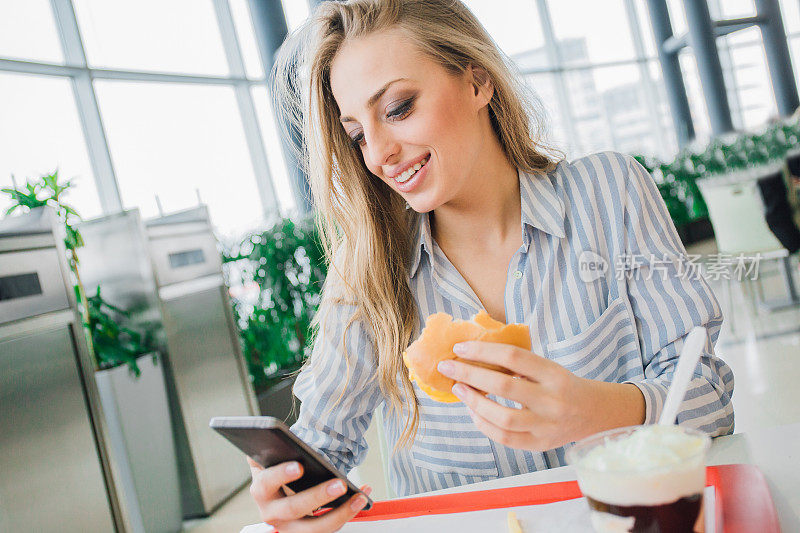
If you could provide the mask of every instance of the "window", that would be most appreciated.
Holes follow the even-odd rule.
[[[652,95],[656,102],[656,117],[661,129],[655,133],[662,136],[658,139],[659,145],[658,149],[653,154],[665,160],[669,159],[677,152],[678,148],[677,137],[670,108],[668,101],[660,63],[658,60],[650,60],[647,66],[650,78],[656,89],[656,94]]]
[[[736,128],[751,129],[764,125],[768,119],[777,114],[777,106],[771,84],[759,28],[753,27],[731,34],[718,40],[718,47],[724,71],[726,75],[726,85],[733,115],[737,123]]]
[[[769,118],[777,114],[777,108],[771,86],[760,30],[754,26],[717,39],[717,44],[724,75],[734,128],[739,129],[751,129],[763,126]],[[698,138],[703,139],[711,134],[695,59],[691,53],[691,48],[686,48],[679,54]],[[757,13],[753,0],[713,0],[708,3],[710,14],[714,20],[753,16]],[[671,18],[677,34],[686,32],[685,15],[680,0],[668,0]],[[787,7],[791,2],[784,1],[784,17],[787,10],[797,10],[796,6]]]
[[[278,127],[275,123],[270,98],[266,87],[257,85],[250,88],[268,160],[271,175],[282,211],[288,213],[292,212],[296,209],[296,205],[282,150]]]
[[[792,57],[793,63],[793,70],[795,74],[795,79],[799,87],[800,85],[800,36],[792,38],[790,38],[789,41],[790,52]]]
[[[95,83],[100,107],[108,135],[108,140],[124,205],[129,208],[138,206],[144,218],[158,216],[156,194],[165,212],[172,212],[192,207],[198,203],[198,193],[202,202],[208,204],[212,222],[223,235],[232,236],[253,228],[262,220],[262,209],[240,117],[232,87],[178,84],[143,83],[99,80]]]
[[[26,0],[24,1],[6,1],[0,2],[0,57],[39,61],[53,63],[64,63],[64,58],[49,0]]]
[[[555,148],[563,151],[569,156],[573,151],[568,134],[564,128],[562,110],[559,103],[555,81],[555,75],[551,73],[540,73],[526,76],[525,80],[537,96],[542,107],[542,116],[536,118],[542,121],[544,126],[543,137],[546,143]]]
[[[634,64],[618,66],[576,70],[567,73],[567,89],[573,109],[573,116],[581,154],[612,149],[624,152],[642,152],[650,154],[655,152],[654,126],[642,86],[639,70]]]
[[[668,9],[674,36],[679,36],[686,33],[688,29],[685,12],[683,4],[683,0],[667,0]]]
[[[525,75],[525,79],[538,95],[544,108],[548,126],[546,139],[550,145],[564,151],[570,160],[594,151],[611,149],[661,154],[675,144],[673,132],[656,131],[662,128],[672,129],[672,121],[661,121],[662,113],[668,112],[664,98],[663,84],[659,81],[640,79],[645,70],[636,62],[645,60],[644,55],[655,56],[656,51],[644,0],[630,0],[633,10],[628,9],[629,0],[611,0],[607,2],[585,2],[581,0],[548,0],[506,1],[499,10],[496,2],[484,0],[466,0],[467,4],[505,52],[509,54]],[[548,45],[545,41],[547,18],[540,20],[540,9],[548,15],[556,41]],[[641,36],[643,48],[639,49],[634,45],[634,32]],[[548,46],[558,47],[554,59]],[[551,64],[555,58],[561,64]]]
[[[789,34],[796,34],[800,33],[800,3],[795,0],[780,0],[781,10],[785,31]]]
[[[536,62],[527,57],[526,62],[520,64],[521,69],[547,66],[547,60],[543,50],[545,42],[535,1],[527,0],[506,0],[503,4],[502,9],[498,9],[496,0],[465,0],[464,4],[471,10],[504,53],[510,56],[526,56],[528,52],[536,51]]]
[[[231,0],[229,2],[244,63],[246,72],[248,78],[255,79],[264,77],[264,72],[263,65],[260,58],[250,10],[247,0]]]
[[[695,138],[701,143],[709,139],[711,135],[711,129],[710,122],[700,80],[696,59],[689,49],[684,48],[679,54],[679,60],[686,90],[692,119],[695,131]]]
[[[646,2],[649,0],[634,0],[634,7],[637,19],[636,23],[641,34],[644,47],[644,52],[647,57],[657,57],[658,52],[655,45],[655,39],[649,17],[649,11]]]
[[[635,53],[629,24],[623,0],[605,0],[601,2],[587,2],[583,0],[548,0],[555,35],[563,61],[567,64],[598,63],[631,59],[635,57]],[[582,42],[580,46],[575,43]]]
[[[309,16],[309,7],[307,1],[289,0],[283,0],[282,4],[289,32],[293,31],[299,27]]]
[[[65,194],[64,200],[75,207],[84,218],[94,217],[102,213],[72,91],[70,81],[62,78],[0,73],[0,132],[0,187],[12,186],[12,173],[19,187],[28,179],[51,173],[57,169],[62,180],[71,178],[74,187]],[[3,193],[0,197],[0,217],[10,204],[7,196]]]
[[[156,71],[205,75],[225,75],[229,73],[217,21],[211,0],[172,0],[165,2],[154,0],[138,0],[134,2],[112,2],[105,0],[74,0],[74,5],[89,64],[93,67],[147,71]]]
[[[636,65],[625,65],[594,70],[597,81],[604,113],[609,129],[614,150],[626,153],[656,154],[659,150],[659,145],[655,131],[663,127],[658,121],[656,113],[651,112],[640,70]]]
[[[716,0],[708,4],[711,10],[712,18],[717,19],[729,19],[753,16],[757,13],[753,0]]]
[[[792,58],[794,75],[798,86],[800,86],[800,3],[795,0],[780,0],[783,21],[786,32],[788,36],[788,42]]]
[[[199,197],[208,204],[216,225],[228,235],[250,230],[264,223],[262,198],[272,206],[272,200],[264,197],[270,186],[257,187],[258,180],[268,181],[272,174],[284,212],[294,207],[294,199],[266,97],[262,98],[264,70],[261,62],[248,0],[189,0],[118,2],[102,0],[66,0],[74,9],[80,35],[65,37],[66,45],[81,47],[87,56],[88,75],[95,75],[94,86],[106,136],[90,123],[82,124],[74,100],[74,90],[80,90],[82,101],[95,102],[86,85],[72,83],[74,69],[48,77],[37,75],[48,67],[37,63],[64,63],[61,40],[50,0],[27,0],[23,2],[0,2],[0,59],[19,59],[29,62],[32,74],[0,73],[0,186],[10,185],[12,172],[19,182],[57,169],[76,184],[69,198],[85,217],[93,217],[117,206],[113,198],[106,198],[110,205],[100,205],[89,155],[96,156],[101,167],[110,154],[124,207],[139,207],[144,217],[157,216],[156,194],[165,213],[196,205]],[[237,80],[231,78],[227,60],[222,36],[216,11],[226,1],[229,6],[247,77],[253,81],[249,95],[240,103],[236,98]],[[253,130],[243,128],[241,112],[250,108],[251,95],[255,101],[266,147],[257,146],[247,138]],[[289,26],[298,25],[309,14],[305,2],[287,1],[285,8],[290,17]],[[255,177],[251,151],[264,148],[269,155],[270,177],[260,167]],[[84,136],[89,135],[98,153],[87,154]],[[168,73],[176,81],[165,83],[152,73]],[[207,76],[215,79],[201,85],[188,76]],[[80,64],[82,77],[87,68]]]
[[[248,230],[262,222],[261,198],[254,173],[237,103],[215,11],[215,1],[229,4],[250,87],[278,202],[285,214],[297,208],[270,106],[248,0],[190,0],[119,2],[100,0],[72,0],[90,67],[135,71],[130,76],[146,79],[139,71],[217,77],[215,85],[100,79],[95,84],[124,206],[141,208],[145,217],[157,215],[156,194],[166,212],[189,207],[197,203],[195,188],[209,205],[215,223],[227,233]],[[653,153],[667,159],[673,154],[677,145],[658,60],[652,31],[646,0],[500,0],[463,0],[499,46],[513,60],[539,98],[546,127],[545,141],[573,158],[601,149]],[[13,172],[19,179],[52,171],[56,166],[77,185],[70,198],[87,217],[100,214],[99,200],[69,77],[42,77],[0,72],[0,184],[7,185]],[[759,30],[753,28],[718,40],[735,127],[756,128],[776,112]],[[63,63],[64,58],[50,0],[27,0],[23,2],[0,2],[0,57],[34,62]],[[694,56],[686,49],[679,54],[697,135],[701,143],[711,132]],[[780,0],[797,79],[800,80],[800,5],[794,0]],[[726,18],[754,15],[754,0],[709,0],[712,16]],[[310,7],[306,1],[281,0],[290,31],[307,19]],[[683,0],[667,0],[675,35],[687,32]],[[552,34],[556,42],[545,42]]]

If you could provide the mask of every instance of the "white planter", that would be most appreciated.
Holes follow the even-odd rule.
[[[135,378],[126,366],[100,371],[95,374],[107,429],[113,473],[126,525],[126,530],[135,533],[165,533],[180,532],[182,525],[181,500],[176,456],[163,371],[161,364],[154,364],[152,354],[139,357],[137,362],[141,370],[140,378]]]

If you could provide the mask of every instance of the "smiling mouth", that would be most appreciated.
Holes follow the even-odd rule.
[[[423,167],[430,159],[430,154],[421,161],[410,167],[405,171],[401,173],[393,179],[399,183],[403,183],[407,181],[413,177],[415,173]]]

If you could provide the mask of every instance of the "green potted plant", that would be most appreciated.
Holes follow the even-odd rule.
[[[678,153],[672,161],[664,162],[638,155],[634,156],[654,177],[672,218],[682,238],[689,243],[694,240],[691,229],[699,225],[698,236],[705,237],[703,225],[708,226],[708,210],[699,188],[699,182],[709,179],[734,180],[752,180],[775,172],[786,171],[787,159],[794,157],[800,159],[800,115],[789,119],[777,121],[769,125],[762,132],[747,134],[740,133],[712,139],[705,147],[691,149],[687,148]]]
[[[319,305],[322,287],[327,271],[322,248],[312,217],[295,221],[287,218],[280,220],[267,230],[252,234],[226,251],[224,259],[228,273],[235,272],[244,291],[233,299],[234,312],[240,331],[243,352],[263,413],[283,417],[287,405],[291,405],[292,374],[301,366],[311,349],[309,341],[311,320]]]
[[[663,171],[666,169],[657,160],[651,159],[641,155],[634,155],[633,157],[654,177],[660,194],[666,205],[671,218],[677,229],[681,231],[684,226],[689,223],[690,219],[688,209],[679,194],[678,187],[672,174]]]
[[[73,276],[74,288],[95,373],[95,379],[104,419],[114,479],[128,530],[135,532],[155,531],[168,532],[180,530],[182,518],[176,456],[163,372],[148,334],[124,326],[128,313],[104,300],[99,286],[88,298],[81,276],[78,250],[85,244],[76,224],[81,218],[73,207],[65,203],[63,197],[72,185],[70,181],[60,182],[56,171],[32,181],[27,181],[24,186],[2,189],[14,202],[5,215],[21,210],[43,208],[53,209],[64,224],[67,261]]]
[[[119,317],[128,316],[125,311],[110,305],[101,298],[99,286],[95,289],[96,293],[93,297],[88,297],[80,274],[78,250],[84,245],[83,238],[76,224],[82,219],[76,210],[64,201],[63,196],[72,186],[71,181],[59,182],[58,170],[50,174],[41,176],[38,180],[26,181],[24,187],[18,187],[0,189],[4,193],[10,196],[12,203],[4,215],[8,216],[19,210],[28,210],[46,207],[53,209],[64,224],[65,234],[65,244],[68,254],[67,260],[74,278],[74,288],[88,339],[95,372],[126,364],[136,378],[141,374],[136,361],[138,357],[153,351],[144,332],[137,332],[120,325],[111,313]]]

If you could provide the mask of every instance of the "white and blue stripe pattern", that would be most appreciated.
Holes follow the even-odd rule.
[[[646,403],[646,423],[658,420],[680,349],[689,330],[700,324],[710,331],[706,349],[678,416],[679,423],[719,435],[733,431],[733,376],[729,367],[712,353],[723,321],[719,304],[704,280],[679,275],[679,259],[686,254],[652,178],[632,157],[608,151],[561,164],[547,176],[520,173],[522,244],[509,265],[505,296],[506,322],[530,325],[533,352],[550,358],[581,377],[614,382],[632,382],[642,390]],[[314,348],[313,363],[299,375],[294,392],[302,402],[298,421],[292,428],[297,435],[327,455],[336,466],[346,472],[362,460],[366,449],[363,433],[383,401],[377,384],[373,344],[363,324],[355,322],[344,339],[350,357],[345,361],[340,346],[344,326],[355,310],[341,305],[323,325],[325,334]],[[564,465],[564,448],[538,453],[508,448],[490,440],[476,429],[462,404],[435,403],[417,388],[421,425],[412,447],[399,449],[390,460],[390,480],[397,495],[407,495]],[[476,295],[432,239],[427,213],[417,216],[418,244],[415,248],[409,282],[418,307],[417,335],[428,315],[443,311],[459,319],[470,319],[482,306]],[[587,250],[603,258],[609,266],[605,273],[587,282],[579,276],[579,257]],[[656,265],[647,260],[627,267],[624,275],[617,275],[616,262],[620,256],[669,259]],[[385,430],[390,450],[402,432],[402,421],[385,415]],[[492,398],[505,405],[516,405],[504,399]]]

